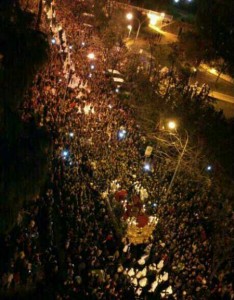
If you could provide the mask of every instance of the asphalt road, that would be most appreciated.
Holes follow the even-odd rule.
[[[216,82],[215,84],[216,76],[202,69],[199,69],[197,73],[196,77],[191,78],[191,81],[190,81],[192,84],[197,81],[201,84],[206,83],[210,86],[211,90],[214,91],[232,96],[233,98],[234,96],[234,84],[224,80],[221,77],[219,80],[216,85]]]
[[[199,69],[197,73],[196,77],[191,78],[190,83],[193,84],[197,81],[201,86],[203,83],[207,83],[210,86],[211,90],[211,94],[213,93],[214,96],[218,96],[218,98],[222,98],[224,99],[222,100],[217,100],[216,98],[216,102],[215,106],[218,110],[222,109],[226,118],[233,118],[234,116],[234,84],[220,78],[217,84],[216,82],[215,84],[216,76],[202,69]],[[222,96],[223,93],[223,97]]]

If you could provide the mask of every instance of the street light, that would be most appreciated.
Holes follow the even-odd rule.
[[[127,27],[129,31],[128,37],[129,39],[132,29],[132,25],[128,25]]]
[[[139,35],[140,30],[143,23],[149,19],[145,18],[142,22],[136,17],[132,15],[134,14],[130,13],[128,13],[127,12],[126,17],[128,20],[133,20],[135,18],[138,22],[138,27],[135,39],[136,41]]]
[[[171,189],[175,178],[177,173],[182,159],[186,150],[188,144],[189,138],[188,133],[185,129],[186,136],[186,140],[182,151],[180,155],[179,156],[177,164],[172,178],[169,185],[166,193],[165,200],[167,200],[168,195]]]
[[[133,14],[131,13],[127,13],[126,17],[128,20],[132,20],[133,18]]]
[[[172,130],[176,129],[177,125],[174,121],[169,121],[167,125],[170,130]]]
[[[95,57],[94,53],[89,53],[87,56],[88,58],[92,60],[96,58]]]

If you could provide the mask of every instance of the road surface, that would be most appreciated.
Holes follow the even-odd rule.
[[[202,68],[199,68],[198,73],[197,71],[196,77],[191,78],[190,80],[190,84],[194,84],[197,81],[201,86],[203,83],[207,83],[210,87],[211,91],[209,95],[217,100],[215,106],[218,110],[221,109],[223,110],[224,114],[227,118],[233,118],[234,116],[234,84],[227,81],[221,78],[219,79],[218,83],[215,83],[216,79],[216,75],[213,74]]]

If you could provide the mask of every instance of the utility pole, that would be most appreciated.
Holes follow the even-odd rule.
[[[187,136],[185,144],[181,153],[178,160],[173,176],[171,180],[168,188],[166,193],[165,200],[167,200],[167,198],[174,182],[174,180],[177,174],[180,164],[185,152],[187,147],[188,141],[189,140],[187,130],[186,132],[186,136]]]

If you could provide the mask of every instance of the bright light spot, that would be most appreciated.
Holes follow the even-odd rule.
[[[124,133],[123,132],[119,132],[118,136],[119,134],[119,138],[123,138],[124,137]]]
[[[153,205],[153,207],[156,207],[157,206],[155,202]]]
[[[94,59],[95,57],[94,53],[90,53],[86,56],[90,59]]]
[[[116,93],[119,93],[119,88],[117,88],[115,89]]]
[[[150,164],[146,163],[145,164],[143,168],[145,171],[150,171],[151,169]]]
[[[155,26],[157,22],[159,17],[155,14],[149,13],[147,14],[149,15],[147,15],[150,20],[149,21],[150,25]]]
[[[126,136],[126,130],[120,130],[118,133],[118,138],[120,139],[124,139]]]
[[[165,17],[165,13],[161,13],[161,17],[164,18]]]
[[[82,42],[81,45],[84,46],[85,46],[85,42]]]
[[[72,165],[72,162],[68,163],[71,165]]]
[[[70,137],[74,137],[74,133],[72,132],[70,133],[69,134]]]
[[[207,171],[211,171],[212,170],[212,166],[210,165],[208,165],[206,169]]]
[[[96,66],[92,65],[89,67],[93,70],[95,67]]]
[[[174,121],[170,121],[169,123],[168,121],[168,128],[171,129],[175,129],[176,127],[176,123]]]
[[[62,153],[62,155],[64,158],[68,156],[68,151],[64,150]]]
[[[129,30],[130,32],[132,29],[132,25],[128,25],[127,27]]]
[[[179,3],[180,0],[174,0],[175,3]]]
[[[210,71],[210,73],[215,74],[217,74],[217,70],[214,68],[212,68],[208,71]]]
[[[52,44],[56,44],[56,42],[55,38],[52,38],[51,41]]]
[[[74,47],[71,45],[70,44],[69,49],[72,49]]]
[[[111,110],[112,106],[110,103],[108,106]]]
[[[93,77],[92,76],[91,72],[89,75],[89,78]]]
[[[127,13],[126,17],[128,20],[132,20],[133,18],[133,14],[131,13]]]

